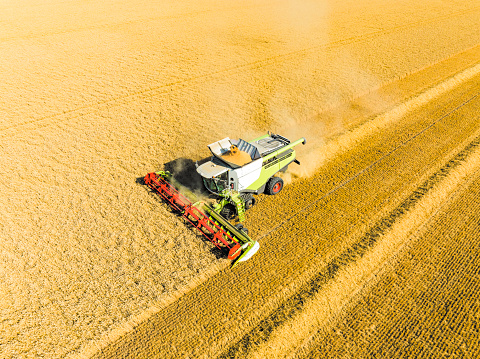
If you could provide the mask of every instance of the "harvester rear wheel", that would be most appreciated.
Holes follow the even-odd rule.
[[[278,194],[283,188],[283,184],[284,184],[283,180],[279,177],[272,177],[267,183],[265,190],[266,193],[272,195]]]

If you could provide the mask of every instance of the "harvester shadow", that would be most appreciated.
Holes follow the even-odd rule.
[[[189,191],[194,194],[199,198],[205,199],[210,198],[214,198],[210,193],[205,190],[201,176],[196,171],[196,166],[193,160],[185,158],[179,158],[172,161],[165,163],[163,170],[172,173],[172,176],[177,185],[179,185],[184,188],[176,188],[181,191],[183,189]],[[196,237],[200,238],[205,244],[209,245],[209,251],[214,255],[216,259],[220,259],[225,258],[228,253],[225,252],[215,246],[211,247],[211,242],[202,235],[196,233]],[[145,181],[145,177],[139,177],[135,179],[137,184],[147,187],[151,195],[160,203],[166,203],[157,193],[146,185]],[[175,208],[168,206],[170,212],[174,214],[179,218],[194,232],[195,227],[183,217],[182,213],[176,210]],[[199,165],[210,160],[210,158],[205,158],[198,162]]]
[[[204,189],[202,180],[200,175],[196,171],[196,166],[194,161],[190,159],[186,158],[179,158],[166,163],[165,162],[163,170],[171,173],[173,178],[175,182],[179,184],[186,189],[192,192],[197,193],[203,197],[210,197],[210,194]],[[144,177],[136,177],[136,183],[141,185],[145,185]],[[198,166],[208,161],[211,158],[205,158],[198,162]]]
[[[224,259],[227,257],[228,253],[222,250],[215,246],[212,247],[214,248],[210,248],[210,253],[212,253],[218,261],[220,259]],[[211,242],[210,242],[204,238],[202,238],[204,242],[204,243],[211,244]]]
[[[179,158],[172,161],[165,163],[164,166],[165,171],[168,171],[173,174],[173,178],[181,185],[194,192],[200,191],[201,192],[205,192],[203,186],[201,176],[197,173],[195,163],[193,160],[185,158]],[[208,159],[204,159],[198,164],[208,161]]]

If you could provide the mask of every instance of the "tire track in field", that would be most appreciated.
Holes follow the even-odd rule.
[[[427,206],[436,209],[427,214],[425,202],[406,216],[411,217],[426,218],[420,226],[416,227],[415,223],[411,224],[406,224],[407,228],[414,228],[413,232],[407,234],[409,238],[398,246],[392,253],[388,254],[388,258],[373,270],[364,281],[360,282],[361,286],[353,292],[339,310],[335,310],[327,320],[323,322],[324,324],[312,334],[304,339],[300,347],[297,348],[289,358],[313,358],[313,352],[317,346],[316,343],[318,339],[322,334],[327,324],[337,322],[343,317],[342,313],[348,313],[358,306],[363,295],[370,293],[377,284],[381,281],[385,282],[389,278],[384,276],[393,269],[398,263],[417,243],[419,239],[438,218],[439,214],[461,198],[465,192],[478,178],[480,174],[480,168],[478,167],[479,153],[478,148],[473,150],[472,158],[465,158],[458,171],[444,181],[442,179],[442,186],[436,188],[429,194],[430,198],[424,198],[429,204],[432,200],[432,196],[434,202],[441,201],[440,205]],[[391,237],[402,236],[402,232],[407,232],[405,225],[401,225],[394,229],[387,235]],[[377,336],[378,341],[385,340],[393,335],[392,333],[382,333],[385,337]],[[475,161],[470,166],[463,164],[467,161]],[[449,194],[447,198],[443,198],[444,191]],[[370,253],[370,257],[375,256],[375,253]],[[404,221],[412,221],[408,217]],[[359,286],[358,282],[353,285]],[[392,237],[391,241],[396,242]],[[391,279],[388,283],[393,282]],[[385,242],[384,238],[381,242]],[[383,257],[380,253],[379,257]],[[438,287],[438,291],[442,290]]]
[[[471,330],[480,304],[473,292],[479,289],[478,266],[479,253],[478,240],[479,224],[473,213],[478,213],[479,204],[477,200],[480,187],[478,169],[471,177],[447,207],[446,211],[436,218],[428,225],[429,229],[416,234],[412,244],[404,248],[401,258],[392,258],[390,266],[379,280],[379,287],[377,293],[383,294],[381,300],[369,287],[362,291],[364,303],[357,301],[349,308],[333,328],[317,332],[302,349],[295,354],[294,358],[332,357],[338,355],[342,342],[355,341],[366,323],[376,325],[375,334],[375,345],[357,346],[352,347],[360,358],[366,353],[372,357],[407,357],[416,356],[437,357],[458,347],[458,339],[468,342],[469,357],[478,357],[479,348],[476,338],[478,330]],[[415,304],[413,308],[418,315],[411,315],[411,302],[398,300],[397,297],[413,299]],[[412,344],[421,343],[419,348],[403,347],[404,342]],[[335,338],[336,328],[342,332],[343,338]],[[388,309],[383,302],[383,296],[389,302]],[[463,222],[455,227],[455,219],[459,219]],[[387,323],[382,320],[389,314]],[[423,242],[422,246],[417,245],[418,241]],[[363,309],[365,302],[369,308]],[[470,214],[469,218],[465,218],[466,213]],[[395,305],[395,301],[404,305]],[[396,308],[393,312],[391,306]]]
[[[276,328],[284,323],[302,309],[306,301],[313,297],[330,281],[336,276],[341,269],[363,257],[369,249],[373,247],[381,236],[392,227],[394,223],[406,213],[438,183],[445,179],[449,173],[463,163],[467,158],[480,144],[480,135],[471,142],[453,158],[432,175],[396,208],[372,227],[367,233],[351,246],[328,263],[324,269],[318,273],[274,311],[259,323],[253,330],[249,332],[218,357],[222,359],[242,357],[248,354],[255,344],[267,342]],[[282,226],[316,203],[339,190],[402,147],[416,138],[436,124],[473,100],[479,97],[478,93],[427,127],[420,131],[355,175],[345,181],[306,207],[300,210],[280,224],[263,235],[258,240],[276,231]]]
[[[125,104],[136,101],[138,96],[153,96],[154,93],[163,94],[171,91],[171,88],[178,87],[182,88],[198,81],[209,79],[221,75],[229,75],[241,72],[247,69],[256,69],[269,66],[302,56],[304,56],[317,50],[326,49],[333,49],[369,40],[399,31],[417,27],[473,12],[480,11],[480,6],[447,15],[441,15],[427,20],[417,21],[392,27],[388,29],[374,31],[364,34],[323,44],[297,50],[255,61],[225,68],[220,70],[182,79],[165,84],[150,87],[128,93],[124,95],[115,97],[86,106],[82,106],[55,114],[50,115],[0,128],[0,138],[8,137],[9,134],[5,132],[35,124],[45,122],[42,127],[50,126],[53,121],[55,123],[69,121],[93,113],[98,110],[98,107],[115,104],[120,101]],[[13,132],[9,135],[14,137],[18,133]],[[30,129],[34,130],[38,129],[38,125]],[[23,128],[22,132],[29,129]]]

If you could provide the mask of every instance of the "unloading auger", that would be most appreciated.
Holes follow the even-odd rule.
[[[228,253],[228,258],[235,261],[233,266],[252,257],[259,250],[259,243],[248,236],[248,230],[241,224],[233,225],[229,221],[237,217],[240,222],[245,221],[245,211],[255,205],[255,199],[253,195],[264,193],[276,195],[283,189],[283,180],[275,174],[279,172],[285,172],[291,162],[300,163],[296,158],[295,146],[301,143],[306,144],[306,139],[302,138],[292,143],[286,137],[270,133],[248,142],[241,139],[235,140],[225,139],[208,145],[213,155],[211,160],[197,167],[197,171],[202,178],[206,189],[217,196],[218,200],[212,205],[202,201],[194,203],[177,189],[172,174],[167,171],[160,171],[147,174],[144,179],[146,184],[157,193],[190,223],[218,248]]]

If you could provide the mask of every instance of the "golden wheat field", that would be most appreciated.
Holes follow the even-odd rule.
[[[480,1],[406,0],[318,0],[172,1],[4,0],[0,4],[0,358],[309,358],[478,357],[480,353],[479,279],[480,245]],[[234,268],[141,182],[146,173],[166,168],[183,174],[182,184],[200,190],[193,163],[210,155],[206,145],[225,137],[251,139],[270,130],[294,140],[304,136],[308,143],[297,150],[301,166],[292,164],[284,178],[287,185],[278,196],[259,195],[257,205],[247,212],[246,227],[261,246],[254,258]]]

